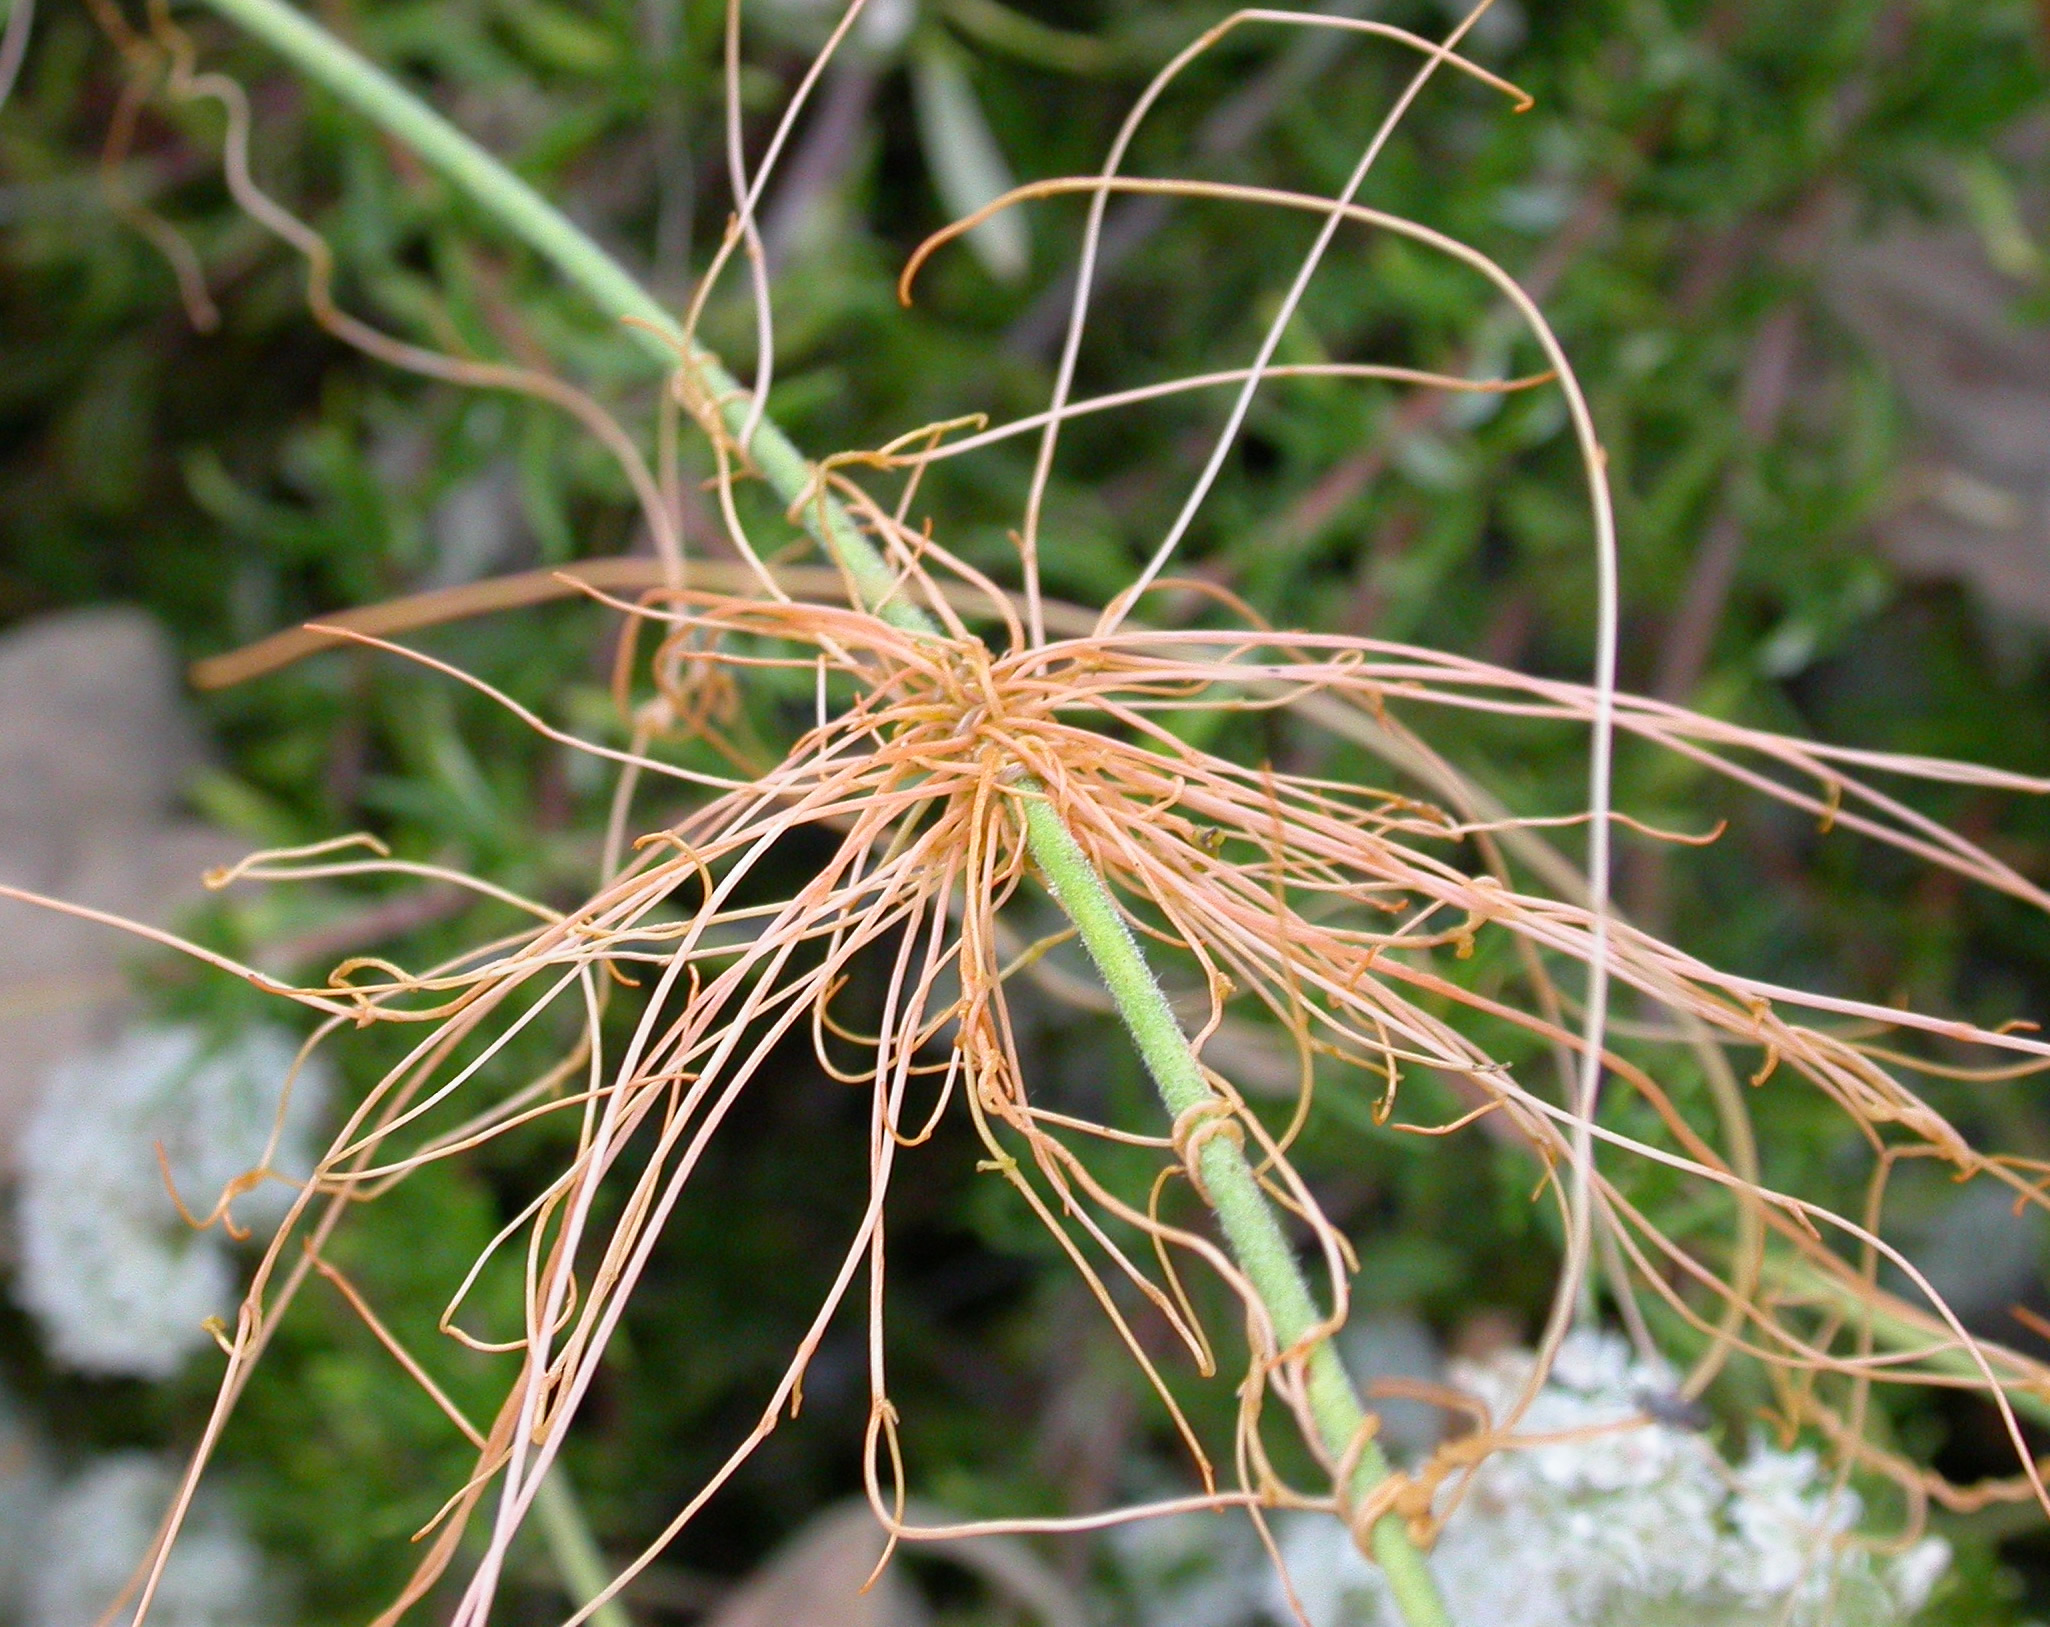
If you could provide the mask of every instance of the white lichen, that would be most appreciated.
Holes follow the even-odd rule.
[[[180,1217],[164,1182],[158,1145],[184,1203],[203,1216],[231,1182],[261,1162],[298,1049],[291,1037],[273,1028],[247,1028],[220,1045],[193,1026],[136,1029],[104,1049],[71,1056],[52,1070],[19,1149],[18,1212],[21,1256],[15,1295],[36,1319],[53,1358],[87,1374],[166,1378],[209,1339],[203,1323],[233,1310],[236,1270],[224,1228],[195,1231]],[[309,1065],[294,1080],[273,1165],[290,1175],[306,1173],[310,1132],[321,1111],[328,1086],[324,1069]],[[286,1185],[270,1180],[235,1201],[234,1220],[261,1233],[279,1220],[292,1194]]]
[[[96,1460],[65,1486],[50,1506],[42,1534],[40,1558],[28,1580],[23,1613],[24,1627],[94,1627],[128,1586],[151,1547],[178,1482],[172,1471],[146,1453],[123,1453]],[[203,1494],[197,1501],[163,1571],[147,1617],[151,1627],[261,1627],[279,1617],[260,1554],[224,1501]],[[113,1619],[113,1627],[125,1627],[134,1617],[133,1599]]]

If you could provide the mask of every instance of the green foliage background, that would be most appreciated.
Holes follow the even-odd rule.
[[[1734,503],[1747,543],[1691,698],[1714,713],[1827,738],[2050,772],[2050,672],[2034,634],[1995,638],[1961,591],[1896,581],[1870,534],[1896,490],[1906,431],[1887,382],[1817,293],[1830,242],[1907,217],[1962,220],[1960,166],[2009,199],[2041,181],[2013,132],[2045,111],[2043,16],[2018,0],[1530,0],[1476,50],[1538,98],[1521,117],[1468,84],[1434,86],[1373,179],[1366,200],[1457,234],[1546,285],[1545,306],[1582,370],[1610,453],[1624,543],[1625,685],[1651,687],[1715,515]],[[148,605],[196,658],[321,612],[487,572],[619,552],[635,543],[627,495],[604,456],[552,409],[400,377],[328,341],[305,316],[300,265],[227,202],[213,113],[152,104],[126,179],[195,244],[224,320],[196,333],[161,257],[108,208],[96,158],[121,86],[120,61],[81,8],[47,0],[24,78],[0,119],[0,623],[109,598]],[[1265,391],[1186,560],[1276,621],[1424,641],[1576,677],[1589,662],[1593,578],[1570,448],[1552,399],[1419,414],[1397,391],[1319,380]],[[715,5],[702,0],[322,0],[323,20],[417,84],[676,300],[724,223]],[[859,1200],[858,1101],[796,1057],[722,1142],[705,1205],[673,1227],[572,1458],[603,1542],[629,1552],[704,1473],[757,1405]],[[396,847],[566,901],[592,863],[606,783],[471,697],[391,664],[334,655],[202,702],[220,754],[192,796],[204,813],[266,843],[374,829]],[[1048,349],[1020,338],[1067,265],[1080,205],[1034,206],[1029,277],[1007,286],[955,250],[900,311],[891,284],[909,248],[944,220],[901,61],[871,61],[873,107],[778,280],[778,420],[816,454],[968,411],[1031,412],[1049,387]],[[935,1494],[968,1509],[1064,1508],[1078,1481],[1074,1414],[1124,1419],[1129,1454],[1162,1445],[1163,1422],[1076,1329],[1089,1316],[1028,1225],[973,1176],[970,1148],[946,1140],[919,1162],[892,1227],[901,1307],[893,1342],[912,1449]],[[1698,952],[1761,974],[1994,1018],[2050,1006],[2046,924],[1792,827],[1677,767],[1624,757],[1620,804],[1651,823],[1732,833],[1647,882],[1643,853],[1625,852],[1624,884]],[[259,176],[335,245],[344,304],[411,338],[486,356],[543,357],[643,424],[655,385],[619,336],[389,147],[214,22],[190,15],[204,54],[253,90]],[[411,1532],[462,1474],[464,1451],[338,1302],[311,1292],[230,1439],[226,1458],[264,1537],[298,1572],[308,1622],[363,1620],[397,1585]],[[1540,1306],[1553,1251],[1521,1165],[1390,1144],[1341,1095],[1314,1127],[1308,1163],[1374,1263],[1361,1291],[1453,1331],[1477,1309]],[[929,2],[911,38],[970,46],[975,99],[1020,178],[1090,170],[1144,75],[1221,11],[1198,0],[1029,0],[1030,18],[1101,48]],[[1309,51],[1247,29],[1192,72],[1143,134],[1134,165],[1313,190],[1337,185],[1408,63],[1372,43]],[[1086,393],[1236,363],[1249,355],[1308,228],[1234,207],[1181,204],[1107,282],[1083,358]],[[1045,529],[1051,590],[1095,603],[1119,588],[1182,499],[1218,403],[1184,399],[1072,428]],[[1477,280],[1390,239],[1352,234],[1317,281],[1281,358],[1528,367]],[[485,1411],[490,1372],[430,1338],[435,1292],[528,1192],[549,1148],[546,1133],[406,1187],[355,1227],[339,1257],[462,1399]],[[677,1554],[689,1571],[733,1576],[812,1508],[852,1488],[865,1396],[854,1327],[828,1340],[806,1405]],[[441,631],[428,643],[557,720],[603,730],[606,623],[591,609],[566,605]],[[71,1445],[189,1441],[211,1386],[206,1362],[166,1392],[84,1384],[48,1369],[17,1323],[3,1360]],[[1031,456],[1024,444],[935,473],[928,493],[949,545],[1002,574]],[[1943,1620],[1999,1623],[2050,1600],[2050,1544],[1960,1526],[1964,1560]],[[1577,739],[1468,725],[1448,742],[1528,812],[1571,807],[1583,772]],[[1138,1123],[1147,1100],[1109,1036],[1071,1017],[1038,1034],[1043,1076]],[[1796,1096],[1759,1096],[1775,1176],[1842,1188],[1840,1128]],[[1776,319],[1798,325],[1797,398],[1761,443],[1746,438],[1735,405],[1761,332]],[[748,121],[757,143],[803,65],[808,18],[789,0],[751,40]],[[206,930],[244,951],[311,929],[361,900],[325,895],[224,907]],[[2050,837],[2043,810],[1958,797],[1947,808],[2039,876]],[[1958,1469],[1996,1469],[1982,1419],[1932,1406],[1891,1425]],[[1943,1106],[2007,1141],[2050,1142],[2050,1114],[1960,1098]],[[1222,155],[1204,121],[1270,83],[1272,115]],[[491,924],[487,913],[425,927],[393,951],[415,962]],[[162,1001],[228,1019],[240,996],[166,973]],[[736,363],[750,353],[745,305],[722,298],[705,332]],[[538,1562],[514,1602],[536,1620],[555,1605]],[[1438,30],[1438,6],[1392,0],[1373,15]],[[755,694],[752,726],[776,738],[779,698]],[[2016,284],[2017,310],[2040,318],[2045,290]]]

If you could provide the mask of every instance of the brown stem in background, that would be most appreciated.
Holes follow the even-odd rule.
[[[1398,506],[1377,529],[1355,567],[1355,583],[1340,622],[1341,631],[1362,635],[1371,634],[1380,622],[1387,598],[1382,579],[1391,565],[1411,549],[1423,527],[1424,515],[1413,503]]]
[[[342,957],[451,918],[474,901],[474,896],[451,884],[430,884],[368,905],[347,915],[291,937],[279,939],[263,946],[258,958],[263,967],[282,976],[303,967],[328,965]]]
[[[1773,309],[1756,332],[1739,382],[1738,442],[1725,475],[1718,505],[1696,554],[1661,648],[1651,692],[1660,699],[1682,704],[1699,685],[1726,611],[1747,538],[1743,508],[1753,484],[1756,453],[1772,440],[1784,410],[1799,344],[1802,313],[1798,302],[1789,299]],[[1667,931],[1672,911],[1668,854],[1665,844],[1651,843],[1625,847],[1622,854],[1623,899],[1631,917],[1654,933]]]
[[[1774,438],[1787,402],[1800,340],[1802,312],[1798,302],[1789,299],[1774,308],[1757,330],[1740,379],[1737,421],[1739,446],[1725,477],[1718,507],[1693,562],[1674,617],[1663,643],[1652,692],[1659,698],[1679,703],[1691,695],[1701,679],[1726,608],[1746,539],[1743,511],[1757,452]]]
[[[1661,654],[1653,689],[1657,697],[1679,703],[1692,693],[1704,671],[1732,588],[1745,541],[1741,509],[1758,450],[1774,439],[1787,402],[1800,343],[1801,307],[1791,298],[1774,308],[1758,328],[1740,380],[1738,410],[1739,446],[1724,481],[1719,506],[1697,555]],[[1779,257],[1796,272],[1811,266],[1818,256],[1835,201],[1835,190],[1826,180],[1794,207],[1778,240]],[[1871,62],[1874,67],[1901,54],[1913,16],[1912,8],[1898,3],[1886,9],[1873,24]],[[1835,121],[1840,140],[1846,142],[1870,105],[1874,77],[1869,70],[1847,82],[1835,99]]]

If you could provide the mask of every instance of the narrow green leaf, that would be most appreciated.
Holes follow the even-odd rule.
[[[917,42],[910,62],[921,143],[937,193],[955,218],[971,214],[1015,186],[1014,178],[981,109],[961,53],[939,34],[927,34]],[[1016,282],[1026,273],[1030,256],[1024,217],[1013,209],[981,223],[968,234],[968,243],[991,275],[1001,282]]]
[[[1091,35],[1051,27],[997,0],[945,0],[943,8],[946,18],[971,39],[1026,63],[1058,72],[1082,75],[1105,73],[1118,64],[1120,54],[1117,48]]]

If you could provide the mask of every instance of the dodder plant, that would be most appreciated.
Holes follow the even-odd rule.
[[[323,1016],[308,1050],[355,1026],[409,1023],[422,1037],[354,1108],[267,1253],[231,1332],[218,1406],[140,1592],[144,1609],[200,1469],[292,1298],[350,1212],[416,1172],[553,1114],[574,1117],[576,1154],[452,1290],[443,1328],[509,1362],[496,1415],[464,1417],[348,1286],[343,1290],[478,1449],[474,1477],[454,1487],[391,1621],[472,1553],[457,1622],[478,1627],[637,1282],[713,1137],[786,1036],[808,1032],[823,1068],[869,1090],[869,1201],[823,1302],[753,1430],[587,1616],[671,1541],[800,1399],[807,1363],[848,1296],[867,1295],[871,1392],[865,1476],[879,1520],[902,1539],[907,1478],[883,1358],[884,1210],[892,1178],[948,1112],[968,1115],[995,1172],[1056,1237],[1177,1423],[1202,1486],[1183,1499],[1086,1518],[1004,1521],[1010,1531],[1074,1530],[1185,1508],[1324,1509],[1347,1522],[1413,1625],[1446,1620],[1422,1555],[1476,1464],[1534,1441],[1516,1428],[1569,1326],[1594,1315],[1598,1274],[1622,1320],[1648,1345],[1641,1297],[1700,1335],[1688,1396],[1739,1353],[1774,1374],[1787,1418],[1817,1429],[1849,1473],[1890,1476],[1911,1507],[2047,1498],[2015,1418],[2050,1406],[2050,1372],[1970,1335],[1877,1227],[1887,1171],[1928,1156],[2038,1202],[2039,1168],[1975,1148],[1912,1088],[1917,1074],[2007,1078],[2045,1066],[2050,1047],[2022,1027],[1986,1028],[1724,974],[1616,918],[1608,903],[1610,753],[1618,729],[1807,813],[2040,907],[2050,900],[2016,871],[1870,782],[1878,776],[2040,793],[2050,786],[1989,770],[1787,740],[1614,692],[1615,548],[1598,439],[1570,367],[1536,309],[1491,261],[1426,228],[1355,201],[1399,120],[1441,69],[1517,94],[1455,47],[1379,24],[1264,10],[1238,13],[1188,46],[1141,97],[1100,175],[1028,185],[944,233],[916,257],[1028,198],[1079,192],[1091,206],[1068,338],[1047,412],[994,430],[962,420],[810,464],[764,414],[774,350],[754,212],[801,104],[861,9],[851,7],[751,173],[732,120],[735,222],[681,325],[563,217],[422,103],[279,0],[210,0],[435,168],[596,300],[672,375],[668,398],[709,436],[734,564],[684,560],[674,478],[580,393],[541,373],[444,357],[381,336],[333,307],[325,244],[253,185],[240,91],[207,74],[161,8],[145,34],[106,14],[137,70],[229,110],[228,175],[239,201],[308,256],[314,313],[337,334],[403,367],[558,401],[605,439],[640,495],[658,557],[403,602],[316,629],[231,670],[339,639],[408,654],[381,635],[545,593],[589,592],[630,618],[618,678],[633,737],[625,750],[577,740],[497,695],[538,730],[617,763],[618,788],[600,885],[568,912],[473,882],[534,924],[425,971],[356,959],[313,988],[206,957]],[[1257,388],[1301,372],[1395,379],[1423,388],[1563,391],[1586,471],[1600,594],[1596,679],[1579,686],[1368,638],[1268,629],[1213,589],[1211,626],[1156,631],[1138,621],[1218,475]],[[1497,1133],[1530,1149],[1566,1241],[1553,1310],[1523,1400],[1398,1474],[1332,1345],[1359,1262],[1288,1157],[1323,1072],[1327,1089],[1369,1080],[1383,1124],[1436,1137]],[[1088,400],[1071,397],[1105,201],[1144,190],[1304,211],[1320,227],[1249,366]],[[1420,64],[1336,197],[1123,175],[1132,135],[1176,74],[1230,30],[1249,25],[1339,28],[1419,53]],[[1492,282],[1544,352],[1543,374],[1481,383],[1368,364],[1275,365],[1283,334],[1335,234],[1360,227],[1403,234]],[[1044,487],[1068,420],[1198,388],[1232,391],[1232,407],[1179,517],[1130,589],[1100,613],[1048,601],[1039,589]],[[1043,973],[1057,943],[1018,926],[1035,891],[1059,905],[1161,1095],[1154,1124],[1099,1124],[1037,1100],[1013,1026],[1006,984]],[[1592,776],[1585,826],[1585,874],[1430,748],[1428,718],[1447,708],[1588,731]],[[1854,1219],[1761,1181],[1729,1047],[1763,1054],[1755,1084],[1821,1090],[1868,1139],[1876,1168],[1870,1212]],[[1870,1385],[1966,1385],[1998,1406],[2022,1460],[2014,1481],[1961,1489],[1865,1440]],[[930,464],[1035,431],[1041,443],[1011,590],[958,556],[913,507]],[[1205,1372],[1220,1358],[1180,1274],[1203,1264],[1243,1305],[1245,1360],[1232,1439],[1202,1440],[1124,1310],[1136,1294]],[[1365,788],[1203,750],[1193,714],[1274,712],[1381,756],[1398,785]],[[735,685],[768,668],[809,677],[816,722],[762,767],[723,733]],[[1295,1112],[1269,1124],[1204,1053],[1252,1012],[1299,1063]],[[712,283],[736,255],[753,269],[762,345],[745,389],[694,338]],[[219,881],[429,873],[343,840],[258,856]],[[461,1328],[463,1300],[500,1249],[523,1256],[524,1328],[494,1345]],[[1617,1172],[1641,1159],[1694,1190],[1721,1230],[1670,1237]],[[581,1042],[539,1078],[504,1084],[501,1055],[560,1007],[580,1013]],[[744,519],[743,482],[772,488],[830,567],[796,566]],[[830,855],[791,896],[761,901],[757,878],[798,832],[824,837]],[[1422,1069],[1451,1082],[1472,1106],[1452,1123],[1405,1122],[1402,1081]],[[637,794],[652,779],[686,786],[702,804],[629,845]],[[1557,1079],[1526,1077],[1478,1037],[1519,1030],[1555,1054]],[[882,968],[881,1020],[867,1033],[835,1000],[860,964]],[[1319,1465],[1316,1484],[1291,1485],[1271,1455],[1278,1412]],[[1490,937],[1514,947],[1514,981],[1463,979],[1459,963]],[[1136,1192],[1104,1172],[1104,1144],[1152,1153],[1159,1178]],[[1615,981],[1664,1017],[1612,1042],[1606,1013]],[[1695,1124],[1668,1082],[1690,1068],[1706,1079],[1715,1122]],[[681,766],[675,744],[710,741],[738,772]],[[1911,1307],[1875,1286],[1884,1259],[1924,1296]],[[728,14],[729,95],[737,109],[741,17]],[[607,1045],[607,1010],[630,1004],[626,1043]],[[652,692],[637,702],[637,648],[650,641]],[[1169,1197],[1181,1176],[1215,1223]],[[259,1169],[220,1195],[221,1224]]]

